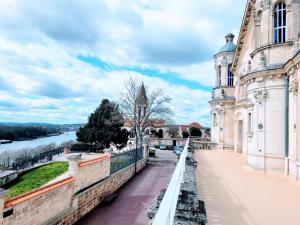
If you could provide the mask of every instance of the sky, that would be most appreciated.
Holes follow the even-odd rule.
[[[149,91],[159,88],[172,98],[170,106],[174,113],[174,121],[178,124],[186,124],[197,121],[206,126],[210,126],[210,107],[208,103],[214,83],[215,76],[213,55],[225,44],[225,35],[230,32],[238,36],[246,0],[97,0],[10,0],[0,2],[0,122],[42,122],[62,124],[67,123],[85,123],[89,114],[99,105],[102,99],[106,98],[118,102],[125,83],[131,76],[143,82]]]

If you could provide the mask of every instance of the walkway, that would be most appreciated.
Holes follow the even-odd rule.
[[[199,197],[205,201],[208,217],[208,225],[300,225],[300,187],[289,180],[281,174],[270,174],[266,175],[262,172],[251,169],[245,164],[244,155],[232,152],[206,151],[197,151],[195,155],[198,162],[197,172]]]
[[[150,164],[135,177],[132,179],[119,190],[117,199],[107,206],[101,205],[96,208],[75,224],[80,225],[148,225],[149,221],[147,215],[148,208],[155,196],[159,193],[161,189],[166,188],[173,172],[175,168],[175,164],[176,156],[170,151],[164,151],[156,150],[157,157],[151,160]]]

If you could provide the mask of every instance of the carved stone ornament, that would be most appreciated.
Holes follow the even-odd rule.
[[[260,0],[259,5],[263,10],[265,10],[269,8],[270,8],[271,4],[271,0]]]
[[[298,81],[295,79],[294,79],[290,81],[289,91],[295,95],[293,96],[297,96],[298,94]]]
[[[222,67],[223,66],[226,66],[227,64],[227,60],[225,56],[224,56],[221,62]]]
[[[251,60],[249,60],[248,63],[247,72],[250,72],[251,70]]]
[[[261,53],[260,51],[259,62],[259,69],[262,69],[260,70],[266,69],[266,57],[263,51]]]
[[[264,101],[265,101],[267,97],[267,93],[268,94],[266,90],[264,89],[265,90],[260,90],[255,93],[254,96],[257,102],[260,104]]]

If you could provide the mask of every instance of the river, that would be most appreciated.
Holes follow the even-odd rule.
[[[0,153],[6,150],[16,150],[26,148],[33,148],[38,146],[45,145],[52,143],[54,143],[58,145],[64,142],[73,140],[74,142],[76,139],[76,133],[77,132],[74,131],[70,132],[55,136],[40,138],[31,140],[23,141],[15,141],[11,143],[7,144],[0,144]]]

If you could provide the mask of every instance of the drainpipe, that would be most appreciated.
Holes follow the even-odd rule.
[[[289,76],[286,76],[285,93],[285,175],[288,176],[289,174],[289,159],[288,161],[289,153]]]

